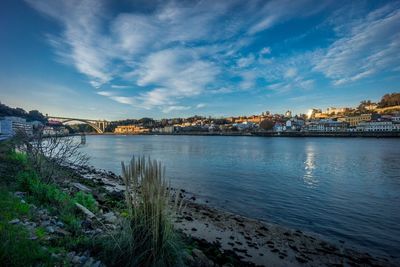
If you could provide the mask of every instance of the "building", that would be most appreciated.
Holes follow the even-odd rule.
[[[1,122],[0,133],[3,135],[9,136],[13,136],[17,133],[19,132],[27,135],[30,136],[33,134],[33,129],[32,124],[26,122],[26,119],[19,117],[10,116],[6,116]]]
[[[134,125],[128,125],[124,126],[117,126],[114,131],[114,133],[119,134],[134,134],[149,133],[150,131],[150,129]]]
[[[54,126],[44,126],[42,132],[43,136],[64,136],[69,134],[69,130],[66,127],[62,126],[52,127]]]
[[[286,111],[285,116],[285,117],[290,118],[292,117],[292,113],[290,110]]]
[[[349,117],[339,118],[338,121],[346,122],[347,123],[352,127],[356,127],[359,123],[369,121],[371,120],[372,116],[371,114],[361,114],[363,115]]]
[[[343,113],[350,110],[350,108],[344,108],[343,106],[343,108],[329,107],[331,108],[327,108],[326,113],[330,115],[336,115],[338,114]]]
[[[321,109],[320,109],[312,108],[314,109],[310,109],[307,114],[307,115],[309,119],[317,117],[315,116],[323,113],[322,112]]]
[[[359,123],[357,127],[357,131],[376,132],[389,132],[395,130],[397,130],[397,125],[395,125],[390,121],[374,121],[370,122],[363,122]]]
[[[344,122],[329,120],[318,120],[316,121],[310,121],[303,127],[303,131],[330,132],[342,132],[347,130],[347,124],[348,123]]]

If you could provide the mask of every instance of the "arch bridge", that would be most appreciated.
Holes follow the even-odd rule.
[[[82,122],[89,125],[90,126],[95,129],[97,133],[104,133],[106,128],[106,127],[111,123],[105,120],[86,119],[76,118],[70,118],[66,117],[50,116],[48,115],[46,116],[48,120],[52,120],[61,122],[63,124],[71,121],[75,121]]]

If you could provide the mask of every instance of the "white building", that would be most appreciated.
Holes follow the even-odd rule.
[[[391,121],[373,121],[371,122],[363,122],[359,123],[357,127],[357,131],[377,132],[386,132],[396,130],[397,126],[396,124],[395,128],[393,124]]]
[[[6,116],[1,122],[0,132],[2,135],[13,136],[17,133],[21,132],[30,136],[33,134],[33,129],[32,124],[26,122],[26,119],[19,117],[10,116]]]

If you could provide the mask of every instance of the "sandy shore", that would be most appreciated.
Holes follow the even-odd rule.
[[[200,239],[204,239],[210,243],[217,243],[220,247],[222,251],[234,251],[243,261],[252,263],[262,266],[375,266],[400,266],[392,260],[381,257],[374,257],[366,253],[359,252],[352,249],[346,248],[344,244],[339,245],[328,242],[315,235],[292,229],[247,218],[230,213],[217,210],[202,204],[198,204],[189,202],[181,217],[176,221],[176,226],[187,234]]]
[[[304,233],[299,230],[290,229],[282,226],[251,219],[216,209],[204,204],[196,203],[195,198],[193,198],[183,190],[177,190],[184,200],[185,206],[175,223],[176,228],[191,237],[208,242],[211,246],[217,246],[221,252],[233,253],[244,262],[260,266],[400,266],[399,259],[380,257],[374,256],[346,247],[345,243],[341,244],[334,244],[312,233]],[[89,180],[103,187],[111,194],[117,195],[122,193],[124,189],[121,178],[113,173],[88,167],[86,168],[73,168],[83,179]]]

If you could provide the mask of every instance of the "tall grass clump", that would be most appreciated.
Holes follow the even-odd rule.
[[[122,161],[122,176],[125,186],[125,199],[128,211],[128,215],[126,219],[122,224],[122,229],[113,236],[114,243],[112,247],[114,257],[111,265],[118,266],[175,266],[180,264],[179,256],[180,244],[172,224],[172,217],[176,210],[171,203],[171,194],[165,176],[165,169],[160,162],[142,157],[138,158],[133,157],[129,164],[125,165]]]

